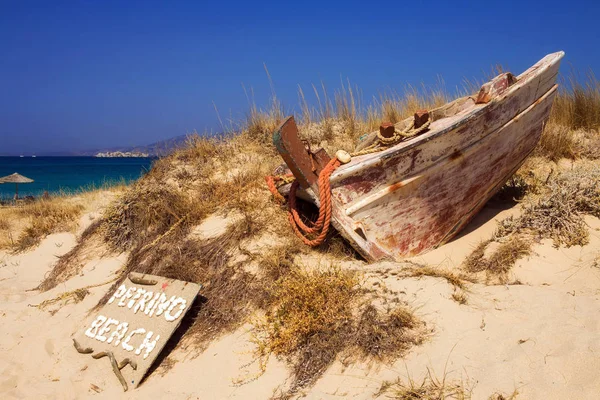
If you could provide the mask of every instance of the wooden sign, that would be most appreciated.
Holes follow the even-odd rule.
[[[152,275],[132,273],[112,294],[109,300],[99,311],[95,312],[73,339],[75,347],[80,353],[88,354],[97,359],[107,357],[125,390],[137,387],[148,370],[170,337],[180,324],[183,317],[189,309],[200,289],[200,285]]]

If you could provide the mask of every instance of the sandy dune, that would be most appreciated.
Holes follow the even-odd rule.
[[[391,272],[397,265],[388,262],[365,266],[367,283],[385,285],[415,307],[432,332],[428,340],[392,365],[334,364],[306,395],[309,399],[372,398],[383,381],[408,376],[419,381],[431,369],[437,376],[460,381],[473,390],[473,399],[486,399],[494,392],[512,393],[516,389],[522,399],[596,399],[600,390],[600,262],[600,221],[589,217],[590,244],[584,247],[554,249],[550,240],[534,246],[534,255],[519,262],[512,272],[513,278],[523,284],[490,286],[471,284],[467,305],[460,305],[451,298],[453,288],[444,279],[431,277],[398,279]],[[198,356],[178,347],[170,356],[179,361],[163,375],[164,367],[157,368],[139,388],[124,394],[106,359],[96,361],[73,350],[71,337],[87,314],[108,288],[109,284],[93,287],[82,302],[52,305],[43,310],[32,306],[68,291],[109,281],[123,264],[126,256],[97,258],[87,263],[80,274],[46,293],[28,290],[36,287],[58,257],[75,245],[75,235],[65,233],[48,236],[35,250],[19,255],[0,254],[0,394],[3,399],[24,398],[204,398],[266,399],[289,378],[285,364],[272,357],[264,374],[258,376],[258,364],[253,362],[249,326],[219,340]],[[457,240],[415,260],[435,266],[456,267],[479,241],[489,236],[495,227],[494,218],[504,217],[516,209],[501,210],[488,206]]]

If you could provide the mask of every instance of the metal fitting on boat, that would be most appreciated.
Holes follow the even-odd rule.
[[[395,125],[390,122],[383,122],[380,126],[379,131],[380,129],[380,134],[385,138],[391,138],[394,136],[395,132]]]
[[[345,164],[351,161],[351,157],[349,153],[343,150],[338,150],[336,153],[336,158],[343,164]]]

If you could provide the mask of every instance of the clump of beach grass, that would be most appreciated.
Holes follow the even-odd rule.
[[[582,79],[576,72],[572,72],[563,81],[563,87],[554,101],[551,117],[551,121],[567,127],[573,130],[581,129],[590,130],[596,130],[600,128],[600,83],[591,71]]]
[[[507,238],[499,244],[495,250],[488,255],[485,254],[488,247],[493,240],[482,241],[465,260],[462,265],[467,272],[472,273],[485,272],[488,278],[498,278],[501,282],[505,282],[509,272],[519,259],[523,258],[531,253],[531,240],[515,235]]]
[[[398,400],[471,400],[471,390],[466,388],[463,382],[453,381],[448,380],[446,374],[441,378],[436,377],[429,368],[427,373],[421,381],[416,381],[409,375],[407,379],[398,378],[394,381],[384,381],[375,396],[379,397],[384,395],[388,398]]]
[[[552,161],[557,161],[563,158],[574,159],[577,155],[577,150],[578,146],[574,132],[570,127],[553,123],[546,125],[543,131],[540,142],[536,150],[537,154],[545,157]]]
[[[489,280],[499,279],[504,283],[508,273],[518,260],[530,254],[533,243],[545,238],[552,239],[555,246],[583,246],[589,242],[589,230],[585,222],[584,215],[600,216],[600,167],[595,161],[576,161],[570,168],[552,171],[543,183],[536,187],[536,191],[528,192],[521,201],[521,212],[517,215],[506,218],[498,222],[498,226],[492,238],[481,242],[463,262],[463,269],[469,273],[485,272]]]
[[[600,158],[600,102],[600,83],[591,72],[583,80],[576,72],[572,72],[563,80],[562,85],[554,101],[549,121],[545,127],[540,144],[536,150],[537,154],[541,155],[552,161],[557,161],[564,157],[572,159],[580,157],[595,159]]]
[[[381,311],[367,300],[366,293],[361,287],[356,273],[334,267],[323,271],[310,271],[295,269],[281,279],[269,294],[269,299],[264,320],[257,323],[257,341],[259,354],[263,359],[271,354],[284,358],[292,367],[293,381],[288,389],[280,394],[279,398],[286,398],[313,384],[339,356],[382,361],[397,359],[412,346],[422,342],[424,334],[419,329],[423,325],[405,305]]]
[[[27,220],[27,224],[18,237],[14,244],[13,249],[16,251],[24,251],[38,244],[43,238],[52,233],[75,230],[78,226],[77,222],[82,213],[84,206],[77,202],[73,202],[68,199],[62,198],[55,198],[55,199],[35,201],[14,209],[13,215],[17,218],[21,218]]]
[[[10,219],[7,215],[0,214],[0,249],[9,248],[14,245],[14,240],[12,237],[12,225]]]
[[[518,231],[531,231],[541,238],[551,238],[556,246],[564,245],[568,247],[576,245],[584,245],[589,241],[589,236],[583,215],[591,215],[600,218],[600,188],[598,184],[600,180],[600,166],[593,162],[580,162],[569,169],[563,170],[549,177],[548,181],[541,192],[526,198],[523,203],[523,211],[519,217],[510,217],[500,222],[497,235],[502,237]]]

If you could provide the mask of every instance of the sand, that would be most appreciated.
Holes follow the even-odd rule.
[[[600,390],[600,250],[600,221],[589,217],[590,245],[555,249],[550,240],[534,245],[534,254],[518,262],[510,279],[521,281],[520,285],[470,285],[467,305],[461,305],[452,299],[453,288],[444,279],[431,277],[398,279],[384,270],[394,267],[394,263],[381,263],[365,267],[368,283],[386,285],[414,307],[432,332],[428,340],[391,365],[355,364],[348,367],[336,362],[316,384],[304,392],[308,399],[371,399],[383,381],[409,376],[419,381],[429,370],[438,377],[459,381],[472,390],[473,399],[487,399],[494,391],[509,394],[517,389],[520,399],[596,399]],[[71,339],[80,322],[103,295],[125,260],[125,256],[97,257],[87,261],[80,274],[46,293],[33,290],[50,270],[57,257],[69,251],[75,244],[75,235],[68,233],[52,234],[32,251],[17,255],[0,253],[0,394],[3,399],[26,398],[136,398],[217,399],[222,398],[265,399],[288,381],[289,372],[284,363],[272,356],[263,375],[253,360],[250,325],[213,343],[198,357],[178,347],[168,357],[178,361],[167,372],[162,366],[152,372],[139,388],[124,394],[106,359],[94,360],[73,350]],[[495,226],[495,219],[517,212],[516,208],[498,209],[491,205],[485,208],[460,237],[448,244],[415,260],[443,268],[455,268],[478,242],[489,237]],[[102,283],[92,288],[83,301],[50,306],[43,310],[33,306],[68,291]]]

